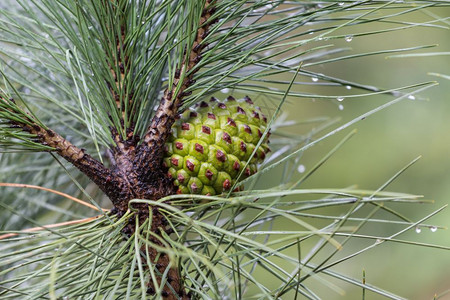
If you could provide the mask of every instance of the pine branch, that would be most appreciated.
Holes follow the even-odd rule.
[[[185,92],[195,82],[193,78],[196,71],[199,71],[196,68],[202,57],[202,51],[206,46],[205,39],[208,35],[209,27],[215,22],[211,18],[215,11],[214,0],[206,0],[194,40],[186,57],[180,68],[176,69],[172,83],[170,87],[166,89],[150,125],[144,135],[143,142],[138,149],[138,154],[135,161],[138,170],[143,170],[139,175],[142,181],[148,181],[149,177],[160,172],[165,142],[170,134],[171,128],[176,118],[179,107],[183,104],[183,99],[193,92]]]
[[[111,21],[106,26],[107,31],[112,32],[113,39],[109,41],[109,49],[104,49],[111,51],[110,59],[113,60],[108,63],[116,86],[111,86],[107,80],[106,82],[111,92],[111,96],[115,103],[117,110],[121,112],[120,123],[121,127],[111,127],[111,135],[116,145],[112,149],[112,157],[111,162],[114,172],[123,176],[129,184],[130,190],[132,184],[137,182],[137,177],[134,170],[132,161],[135,156],[136,145],[139,139],[134,135],[133,128],[129,127],[129,119],[131,115],[132,97],[133,92],[129,90],[129,83],[126,79],[127,75],[129,77],[131,72],[129,60],[127,39],[129,34],[127,26],[127,18],[126,13],[127,5],[127,1],[111,0],[104,0],[103,3],[104,8]],[[115,205],[122,213],[128,209],[127,200],[132,199],[128,197],[121,200],[121,205]],[[139,197],[139,194],[133,193],[134,197]]]
[[[195,68],[201,58],[201,51],[206,45],[202,43],[208,33],[208,29],[211,22],[211,17],[214,12],[213,4],[213,0],[207,0],[205,4],[197,31],[195,40],[191,46],[192,50],[188,53],[186,61],[176,70],[171,88],[166,89],[163,97],[148,129],[144,137],[143,142],[137,149],[137,155],[132,169],[138,172],[138,182],[158,182],[162,184],[156,189],[165,193],[148,195],[145,199],[158,199],[171,194],[175,191],[171,182],[162,171],[162,160],[165,143],[170,134],[171,128],[175,120],[178,110],[182,103],[184,97],[190,94],[185,92],[194,81]],[[163,296],[169,299],[191,299],[186,295],[177,269],[173,267],[169,267],[171,262],[169,258],[155,249],[154,247],[144,246],[144,250],[148,251],[152,261],[158,260],[155,266],[163,275],[167,269],[168,273],[169,285],[165,284],[163,287]],[[156,233],[160,232],[161,228],[165,228],[165,217],[155,208],[153,212],[151,232]],[[163,245],[161,240],[156,237],[151,238],[152,242],[161,247],[168,247]],[[151,293],[155,291],[154,283],[149,281],[149,292]],[[161,285],[161,277],[157,276],[158,285]],[[167,179],[161,182],[161,178]],[[125,164],[131,163],[128,160]]]
[[[131,100],[133,92],[128,90],[128,86],[126,83],[126,75],[131,73],[128,53],[128,44],[126,40],[129,34],[128,32],[126,16],[126,1],[108,0],[104,0],[104,7],[111,19],[119,21],[118,22],[117,26],[114,21],[108,24],[107,29],[113,33],[114,40],[110,41],[110,48],[113,61],[109,62],[110,70],[116,85],[115,87],[109,86],[112,96],[116,103],[117,109],[122,112],[122,116],[121,121],[125,131],[126,129],[127,122],[131,112],[130,109],[132,106]],[[117,134],[117,132],[112,135]]]
[[[53,130],[48,128],[31,115],[26,113],[18,107],[13,99],[7,99],[4,97],[0,97],[0,114],[5,118],[9,120],[9,128],[14,129],[19,129],[31,135],[37,143],[47,147],[48,151],[54,151],[77,168],[94,182],[112,201],[116,206],[122,198],[132,198],[130,192],[130,188],[123,179],[115,174],[101,163],[85,152],[85,150],[78,148]]]

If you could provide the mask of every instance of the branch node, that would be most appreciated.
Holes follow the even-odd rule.
[[[51,130],[47,129],[46,131],[49,137],[54,137],[55,135],[55,133]]]
[[[194,63],[196,63],[200,62],[201,58],[202,60],[202,55],[197,55],[194,59]]]
[[[181,74],[181,70],[178,68],[177,68],[174,73],[174,77],[175,79],[179,79]]]

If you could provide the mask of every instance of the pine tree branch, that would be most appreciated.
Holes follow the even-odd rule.
[[[110,24],[112,28],[108,28],[114,33],[114,40],[109,42],[112,50],[114,48],[112,57],[113,61],[109,62],[110,70],[116,85],[116,89],[110,86],[109,88],[111,92],[112,96],[116,103],[118,110],[122,112],[122,125],[126,128],[126,122],[130,112],[131,103],[130,102],[132,97],[129,95],[128,87],[125,83],[125,77],[130,72],[129,55],[127,55],[127,45],[126,40],[128,32],[126,18],[123,11],[124,1],[121,2],[116,0],[105,0],[105,6],[106,10],[111,10],[110,14],[119,20],[119,30],[117,33],[112,22]]]
[[[120,122],[121,128],[111,128],[111,134],[116,146],[112,148],[112,169],[126,179],[130,187],[137,182],[137,176],[134,170],[132,162],[135,156],[136,145],[138,140],[135,136],[132,128],[127,128],[128,121],[130,116],[132,104],[131,101],[132,97],[125,79],[130,73],[129,55],[127,53],[127,45],[126,41],[128,33],[126,15],[124,11],[126,8],[126,1],[114,0],[104,0],[104,4],[105,10],[109,12],[110,18],[114,20],[118,20],[119,24],[115,26],[114,22],[109,22],[109,29],[113,34],[113,41],[109,40],[112,61],[109,61],[110,71],[115,82],[115,87],[111,86],[107,80],[107,83],[112,97],[121,116]],[[127,210],[127,200],[132,198],[123,198],[121,205],[116,205],[116,208],[123,212]],[[142,193],[133,193],[135,197],[143,197]]]
[[[165,274],[167,271],[167,282],[163,284],[162,279],[163,276],[159,275],[156,278],[156,283],[158,287],[162,288],[162,296],[168,300],[175,300],[180,299],[187,300],[191,297],[187,295],[180,276],[179,270],[169,256],[163,251],[160,249],[170,249],[170,245],[166,245],[162,236],[162,230],[167,234],[171,233],[167,229],[167,221],[165,216],[154,206],[151,215],[152,216],[151,223],[151,231],[148,238],[151,244],[146,244],[141,247],[141,253],[148,253],[152,265],[147,267],[155,268],[154,269],[161,274]],[[148,281],[147,288],[148,286],[147,293],[153,295],[157,289],[152,279]]]
[[[152,192],[148,195],[149,189],[137,191],[140,195],[142,192],[145,199],[157,199],[174,193],[175,190],[171,181],[167,177],[162,167],[162,160],[164,147],[176,117],[178,110],[182,103],[183,99],[189,93],[185,92],[193,82],[196,67],[201,58],[201,52],[206,45],[202,43],[208,33],[210,19],[214,11],[212,4],[213,0],[207,0],[205,4],[197,31],[195,39],[187,56],[187,61],[182,64],[180,68],[176,70],[171,87],[165,90],[164,95],[143,139],[143,143],[136,149],[131,145],[122,149],[136,155],[132,168],[137,176],[137,182],[157,183]],[[164,274],[167,269],[169,282],[163,285],[162,295],[167,299],[191,299],[186,294],[177,268],[169,266],[171,262],[168,256],[158,251],[153,247],[146,245],[142,250],[150,254],[151,259],[160,273]],[[166,228],[165,218],[155,207],[152,212],[152,219],[151,232],[158,235],[150,240],[160,247],[165,247],[158,237],[161,229]],[[151,280],[148,284],[148,293],[152,294],[156,290],[153,282]],[[157,279],[158,286],[162,284],[160,275]],[[139,211],[145,211],[145,207],[140,207]],[[124,164],[130,164],[128,159]]]
[[[130,194],[131,189],[124,178],[116,174],[107,168],[100,162],[85,152],[85,150],[77,147],[57,133],[41,124],[33,116],[22,112],[12,99],[7,99],[0,97],[0,112],[9,112],[9,128],[20,129],[35,137],[35,141],[43,145],[48,147],[57,153],[66,160],[72,164],[88,177],[109,197],[115,206],[119,204],[123,198],[131,199],[134,196]]]
[[[207,45],[202,41],[207,37],[209,26],[215,22],[211,18],[215,11],[214,4],[215,0],[206,0],[202,13],[196,35],[186,59],[182,64],[175,72],[173,82],[170,88],[166,89],[150,125],[147,130],[143,138],[143,142],[138,148],[135,163],[137,169],[141,171],[139,175],[142,181],[147,181],[154,173],[160,173],[165,142],[170,134],[172,126],[176,118],[179,108],[183,102],[183,98],[191,94],[186,90],[195,82],[193,78],[196,71],[196,67],[202,58],[202,51]]]

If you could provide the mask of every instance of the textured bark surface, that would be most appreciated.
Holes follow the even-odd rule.
[[[211,18],[215,10],[213,6],[213,1],[207,0],[204,7],[197,32],[196,38],[192,46],[192,50],[189,55],[187,61],[183,63],[180,69],[176,70],[172,86],[166,90],[153,119],[145,134],[143,142],[139,147],[139,151],[136,157],[135,163],[140,170],[145,170],[139,175],[143,180],[147,180],[149,174],[156,171],[155,166],[161,169],[164,146],[176,117],[178,109],[182,103],[182,99],[190,93],[186,91],[190,85],[194,83],[193,78],[196,70],[195,68],[201,59],[201,52],[207,46],[203,41],[207,36],[210,25],[214,22]],[[149,166],[149,162],[160,161],[158,165]],[[179,78],[184,74],[184,78]],[[150,173],[145,172],[149,169]]]

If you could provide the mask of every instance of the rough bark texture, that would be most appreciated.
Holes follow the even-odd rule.
[[[215,11],[212,5],[213,0],[207,0],[201,18],[195,41],[193,43],[192,50],[189,54],[187,61],[182,64],[181,68],[176,71],[172,86],[166,90],[153,119],[145,134],[143,143],[139,146],[139,152],[136,158],[135,162],[139,169],[144,170],[148,170],[151,172],[141,172],[140,177],[144,180],[153,172],[155,172],[155,166],[161,169],[164,146],[176,117],[178,109],[182,102],[182,98],[190,94],[186,91],[190,85],[194,83],[193,78],[196,66],[201,60],[201,53],[206,45],[203,41],[208,34],[209,27],[212,23],[211,17]],[[149,162],[159,161],[158,165],[149,166]],[[184,78],[179,78],[184,74]]]

